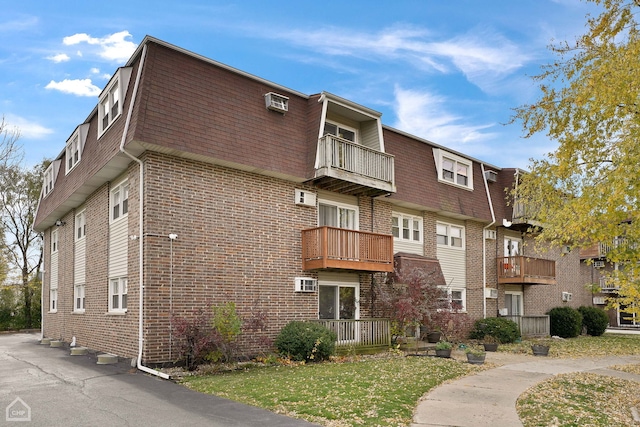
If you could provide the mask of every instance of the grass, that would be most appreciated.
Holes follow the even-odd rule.
[[[391,352],[373,357],[345,357],[332,362],[317,364],[259,367],[253,366],[240,371],[184,377],[182,381],[185,386],[198,391],[213,394],[326,426],[405,426],[410,424],[415,407],[420,397],[441,383],[492,367],[488,365],[474,366],[460,360],[425,357],[405,357]],[[635,405],[640,410],[639,394],[627,391],[638,389],[637,384],[614,378],[577,373],[557,376],[537,385],[521,396],[518,402],[519,413],[525,426],[582,425],[602,426],[617,425],[631,425],[629,408]],[[640,355],[640,335],[622,335],[606,334],[601,337],[582,337],[564,340],[551,340],[550,357],[577,358],[619,355]],[[499,352],[531,354],[530,346],[536,340],[527,340],[520,343],[500,345]],[[636,374],[640,372],[640,365],[626,365],[613,368]]]

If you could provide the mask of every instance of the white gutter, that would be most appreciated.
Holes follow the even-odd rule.
[[[486,286],[487,284],[487,278],[486,255],[487,257],[486,248],[486,243],[485,232],[488,228],[493,226],[495,223],[495,215],[486,177],[485,175],[484,164],[480,162],[482,175],[488,201],[491,213],[492,218],[492,222],[483,228],[483,234],[482,238],[483,244],[483,292],[482,298],[483,302],[483,318],[487,318]]]
[[[142,51],[132,95],[132,99],[130,103],[120,145],[120,151],[139,164],[139,235],[138,239],[139,247],[139,332],[138,336],[139,342],[139,347],[137,359],[137,369],[150,374],[158,376],[165,379],[170,379],[170,376],[166,374],[142,365],[143,341],[144,341],[143,330],[143,319],[144,283],[143,260],[143,229],[144,185],[144,163],[139,159],[126,151],[124,147],[137,94],[138,87],[146,55],[147,47],[146,42]]]

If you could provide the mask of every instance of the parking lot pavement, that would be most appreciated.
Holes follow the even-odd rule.
[[[95,355],[70,356],[68,349],[39,345],[39,334],[0,334],[0,425],[45,426],[170,426],[277,426],[282,427],[313,426],[307,422],[278,415],[268,411],[217,397],[192,391],[172,382],[148,375],[130,367],[130,360],[113,365],[97,365]],[[14,421],[29,421],[23,424]]]

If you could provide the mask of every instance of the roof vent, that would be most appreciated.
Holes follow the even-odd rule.
[[[288,102],[289,98],[285,96],[272,92],[270,92],[264,95],[266,108],[270,110],[279,112],[284,113],[288,111]]]

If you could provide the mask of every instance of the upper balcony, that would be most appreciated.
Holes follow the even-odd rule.
[[[394,268],[393,247],[393,235],[388,235],[324,226],[302,231],[302,254],[303,270],[336,269],[376,272],[392,272]]]
[[[384,153],[337,136],[327,134],[319,139],[317,163],[314,180],[317,186],[324,189],[345,194],[361,194],[376,196],[395,192],[394,156]]]
[[[508,257],[501,257],[497,258],[498,284],[539,284],[543,285],[556,284],[556,261],[543,259],[521,256],[512,256]]]
[[[542,228],[542,223],[535,219],[537,211],[535,207],[528,204],[523,201],[516,198],[513,203],[512,218],[512,224],[510,228],[519,231],[528,231],[532,227],[537,227]]]

